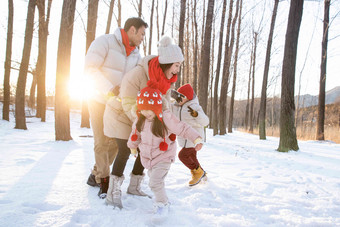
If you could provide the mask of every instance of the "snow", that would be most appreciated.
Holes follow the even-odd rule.
[[[177,159],[172,165],[166,180],[166,188],[171,204],[171,209],[167,219],[162,222],[159,226],[311,226],[340,226],[340,145],[331,142],[299,141],[300,150],[296,152],[281,153],[276,151],[280,138],[269,137],[265,140],[259,140],[258,136],[236,131],[227,135],[212,137],[212,130],[207,130],[207,142],[199,154],[199,161],[208,174],[208,182],[190,188],[187,183],[190,178],[190,171]],[[71,130],[73,141],[56,143],[54,135],[54,116],[52,111],[47,112],[47,122],[43,123],[37,118],[27,118],[27,130],[17,130],[13,119],[9,122],[0,119],[0,226],[138,226],[151,226],[156,225],[151,220],[153,206],[152,199],[125,194],[134,159],[131,155],[124,173],[126,178],[122,186],[123,195],[122,200],[124,209],[118,210],[106,205],[97,195],[98,189],[86,185],[87,178],[94,163],[93,138],[80,136],[92,135],[91,129],[80,129],[80,113],[71,113]],[[148,177],[146,176],[141,188],[149,194],[153,194],[148,187]]]

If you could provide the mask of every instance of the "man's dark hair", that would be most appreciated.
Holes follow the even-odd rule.
[[[128,31],[132,26],[136,28],[137,31],[140,27],[144,26],[146,29],[148,26],[148,24],[140,18],[138,17],[134,17],[127,19],[124,26],[124,29],[127,33]]]

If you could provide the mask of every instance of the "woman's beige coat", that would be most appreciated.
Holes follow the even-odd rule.
[[[104,116],[104,133],[107,137],[114,138],[123,139],[127,140],[131,132],[132,124],[137,117],[136,112],[136,100],[138,92],[142,89],[147,86],[147,81],[149,80],[148,65],[149,60],[157,56],[151,55],[145,57],[139,62],[137,66],[124,75],[121,85],[120,90],[119,96],[113,97],[109,99],[106,105]],[[165,96],[163,94],[163,110],[170,109],[170,88]]]

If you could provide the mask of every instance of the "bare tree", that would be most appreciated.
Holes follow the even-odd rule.
[[[325,92],[326,78],[327,56],[328,35],[329,27],[329,16],[330,4],[330,0],[324,0],[324,15],[323,26],[322,53],[321,57],[320,76],[319,98],[318,107],[317,129],[316,139],[319,140],[324,140],[324,133],[325,111]]]
[[[153,25],[153,21],[154,5],[154,1],[156,0],[152,0],[151,12],[150,19],[150,29],[149,44],[149,48],[148,52],[149,56],[151,54],[152,40]]]
[[[49,33],[48,30],[52,0],[48,0],[47,13],[45,16],[45,0],[37,0],[37,6],[39,14],[39,50],[37,62],[36,66],[37,82],[37,108],[36,117],[41,118],[41,121],[44,122],[46,121],[46,70],[47,46],[47,38]]]
[[[247,100],[245,114],[245,127],[246,131],[248,129],[249,117],[249,110],[250,94],[250,87],[252,71],[253,56],[254,46],[252,42],[252,44],[250,59],[249,72],[248,81],[247,98]]]
[[[234,64],[233,69],[234,67],[233,76],[233,80],[232,91],[229,114],[228,128],[228,132],[231,133],[232,131],[233,122],[234,106],[235,93],[236,89],[237,70],[237,65],[239,49],[240,32],[241,26],[242,9],[242,5],[243,1],[241,0],[240,3],[239,13],[238,22],[237,36],[236,40],[236,44],[234,60]]]
[[[200,69],[199,77],[198,90],[198,96],[204,112],[206,112],[207,108],[208,98],[208,89],[207,85],[209,82],[209,70],[210,62],[209,58],[210,58],[211,36],[212,24],[213,20],[214,6],[214,0],[209,0],[208,3],[205,29],[204,36],[204,41],[202,51]]]
[[[218,53],[216,71],[214,89],[213,103],[213,107],[214,111],[213,112],[212,119],[213,135],[217,135],[218,133],[218,96],[219,84],[220,72],[222,56],[223,37],[225,20],[226,8],[227,0],[223,0],[223,5],[221,19],[220,31],[219,40]]]
[[[194,22],[193,29],[194,29],[193,36],[194,41],[193,44],[194,53],[193,54],[193,71],[194,69],[193,76],[193,88],[195,93],[197,94],[197,81],[198,75],[197,77],[198,61],[198,30],[196,12],[197,4],[197,0],[194,0],[193,17],[193,24]]]
[[[161,35],[164,35],[165,25],[166,18],[167,12],[167,8],[168,2],[169,1],[165,0],[165,6],[164,13],[163,22]]]
[[[226,39],[225,45],[229,46],[225,46],[225,50],[224,63],[222,77],[222,84],[220,94],[220,104],[219,108],[220,112],[220,125],[219,127],[220,131],[219,135],[223,135],[227,133],[226,129],[227,107],[227,97],[229,82],[230,75],[230,71],[231,57],[234,43],[235,29],[236,20],[238,15],[239,7],[239,0],[238,0],[236,4],[236,9],[234,17],[231,24],[232,29],[231,27],[230,29],[230,23],[232,15],[233,14],[229,12],[228,22],[227,29],[227,34],[226,38],[228,38],[228,40]],[[230,1],[230,4],[233,4],[233,1]],[[232,6],[230,6],[230,10],[232,11]],[[231,36],[230,39],[230,44],[229,41],[229,36]]]
[[[56,81],[55,108],[55,132],[56,140],[68,141],[72,139],[70,132],[70,123],[69,114],[70,110],[69,103],[69,97],[67,89],[67,84],[69,80],[70,68],[71,49],[72,45],[73,27],[75,10],[76,4],[76,0],[64,0],[63,3],[62,11],[60,28],[58,46],[57,60]]]
[[[262,84],[261,97],[260,107],[259,118],[259,135],[260,139],[266,139],[266,113],[267,93],[267,86],[269,69],[270,61],[271,49],[274,30],[279,0],[275,0],[273,12],[271,20],[270,30],[268,38],[265,62],[264,72]]]
[[[31,48],[33,33],[34,18],[36,1],[34,0],[29,0],[28,7],[26,25],[25,35],[25,39],[22,58],[20,66],[19,75],[17,83],[15,103],[15,116],[16,122],[15,129],[27,129],[26,125],[25,112],[25,95],[27,75],[28,68],[30,57]]]
[[[98,0],[88,0],[88,14],[87,21],[86,42],[86,53],[92,42],[95,38],[96,32],[97,19],[98,9]],[[89,112],[88,108],[88,104],[86,98],[82,100],[81,124],[80,128],[90,128]]]
[[[294,124],[294,113],[295,109],[294,96],[295,76],[296,58],[298,39],[303,9],[303,0],[296,0],[290,2],[290,8],[287,28],[285,40],[284,56],[283,60],[282,71],[281,96],[280,131],[280,140],[279,144],[278,151],[283,152],[287,152],[290,150],[295,150],[295,151],[299,149],[297,142],[296,135],[296,130]]]
[[[178,44],[179,46],[182,50],[183,51],[184,31],[185,18],[186,4],[186,0],[181,0],[180,15],[179,31],[179,35]],[[178,87],[180,86],[181,76],[181,71],[176,75],[178,75],[178,79],[176,83],[176,87]]]
[[[10,77],[11,67],[12,47],[13,27],[13,17],[14,11],[13,0],[8,0],[8,20],[7,31],[6,52],[5,64],[4,85],[4,92],[3,113],[3,120],[5,120],[9,121],[9,115],[10,95]]]
[[[255,90],[255,72],[256,58],[257,40],[258,33],[256,32],[254,32],[254,46],[252,70],[252,96],[250,108],[250,112],[249,127],[249,132],[252,133],[253,133],[253,129],[254,123],[253,124],[254,116],[254,106],[255,96],[254,98]]]
[[[106,30],[105,34],[109,34],[110,33],[110,29],[111,25],[113,12],[114,4],[115,0],[111,0],[110,3],[108,16],[107,21]],[[143,0],[139,0],[141,1]]]
[[[121,17],[122,7],[121,2],[122,1],[118,0],[118,17],[117,21],[118,27],[121,27]]]
[[[139,3],[138,13],[138,17],[140,17],[141,19],[142,13],[142,6],[143,0],[140,0]]]
[[[35,98],[37,83],[37,76],[36,69],[34,69],[32,73],[32,77],[33,76],[30,90],[30,94],[28,103],[28,107],[32,109],[35,109]]]

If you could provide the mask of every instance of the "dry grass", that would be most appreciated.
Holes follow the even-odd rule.
[[[297,127],[297,139],[300,140],[315,140],[316,136],[316,126],[305,126],[303,127]],[[325,140],[332,141],[336,143],[340,144],[340,127],[338,126],[325,126],[325,130],[324,137],[325,135]],[[279,137],[280,136],[279,127],[267,127],[266,130],[266,135],[269,136]],[[259,131],[258,128],[254,128],[254,130],[253,134],[259,135]],[[237,130],[245,132],[247,131],[243,128],[237,128]]]

